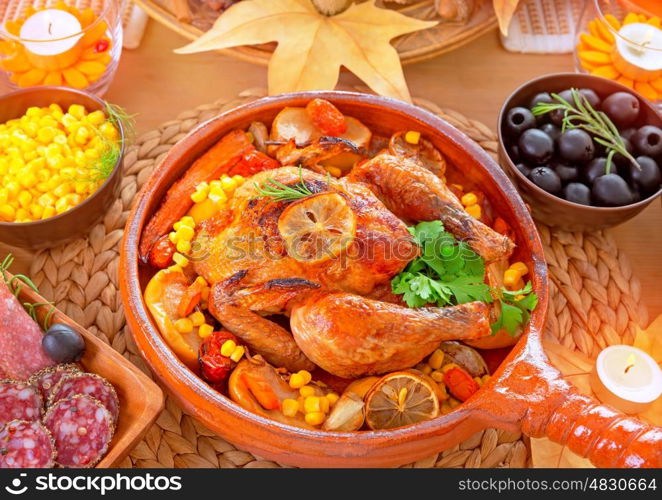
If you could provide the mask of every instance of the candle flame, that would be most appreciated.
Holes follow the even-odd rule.
[[[631,368],[632,369],[634,367],[636,359],[635,355],[632,352],[628,357],[626,363],[627,365],[624,371],[627,374]]]

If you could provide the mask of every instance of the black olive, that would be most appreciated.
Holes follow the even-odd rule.
[[[639,116],[640,108],[639,100],[633,95],[627,92],[617,92],[607,97],[602,103],[602,109],[616,126],[620,128],[628,127],[634,123]]]
[[[511,144],[509,145],[508,145],[506,149],[507,149],[508,155],[513,162],[518,162],[520,158],[519,149],[517,145],[518,144]]]
[[[642,168],[638,168],[634,164],[630,166],[630,178],[635,187],[646,197],[658,192],[662,186],[662,175],[658,164],[652,158],[645,156],[640,156],[636,158],[638,165]]]
[[[567,165],[563,163],[556,162],[549,166],[551,166],[564,184],[570,182],[575,181],[579,176],[578,168],[576,167]]]
[[[570,183],[564,188],[563,193],[564,198],[568,201],[584,205],[591,205],[591,193],[589,188],[585,185],[581,183],[574,182]]]
[[[556,102],[551,96],[548,92],[542,92],[537,94],[532,97],[529,103],[529,108],[533,109],[536,105],[542,103],[547,104]]]
[[[516,138],[520,136],[525,130],[532,128],[537,124],[534,116],[529,109],[522,107],[516,107],[509,110],[506,116],[506,120],[504,126],[505,132],[510,136]]]
[[[557,95],[574,107],[575,106],[575,102],[573,96],[572,89],[567,89],[557,93]]]
[[[584,163],[591,160],[594,157],[595,149],[593,141],[590,135],[582,129],[572,129],[565,132],[559,137],[558,141],[559,155],[565,160],[572,163]]]
[[[581,88],[578,92],[587,99],[592,108],[598,110],[600,106],[601,102],[600,98],[594,90],[587,88]]]
[[[551,123],[545,123],[540,126],[539,129],[548,135],[553,141],[557,141],[561,134],[561,129],[555,125]]]
[[[597,178],[594,182],[592,188],[592,197],[596,204],[609,207],[624,206],[632,203],[634,199],[632,192],[624,179],[617,174],[611,173]]]
[[[47,331],[42,340],[42,346],[47,355],[57,363],[67,363],[76,362],[80,360],[85,350],[85,343],[82,335],[70,326],[63,324],[53,324]]]
[[[518,163],[517,165],[516,163],[516,168],[524,175],[528,177],[531,171],[531,168],[525,164],[523,163]]]
[[[632,138],[632,142],[638,154],[653,157],[662,154],[662,129],[652,125],[645,125],[638,129]]]
[[[583,173],[583,177],[586,182],[591,186],[598,177],[606,175],[606,167],[607,163],[606,158],[600,157],[599,158],[595,158],[585,166]],[[613,172],[615,169],[615,165],[611,165],[611,171]]]
[[[533,169],[529,175],[529,179],[540,188],[552,194],[558,194],[561,190],[562,185],[561,180],[554,170],[548,167],[538,167]]]
[[[518,146],[521,157],[528,163],[539,165],[548,163],[554,152],[554,142],[549,136],[540,130],[536,129],[528,129],[522,133],[519,139]]]
[[[632,141],[632,138],[637,131],[637,129],[633,127],[632,127],[624,129],[620,133],[621,137],[630,141]]]
[[[625,168],[628,167],[631,162],[628,158],[620,153],[616,153],[613,157],[613,161],[617,166]],[[625,138],[622,138],[626,149],[631,155],[634,151],[631,141]]]
[[[565,111],[561,109],[557,109],[548,113],[549,115],[550,122],[557,126],[561,127],[562,126],[565,115]]]

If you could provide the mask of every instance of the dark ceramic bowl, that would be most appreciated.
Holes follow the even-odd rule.
[[[588,74],[568,73],[557,73],[543,76],[532,80],[516,89],[504,103],[499,116],[498,126],[500,162],[517,186],[522,196],[531,208],[534,218],[550,226],[562,228],[571,231],[595,230],[620,224],[634,217],[662,194],[662,189],[653,195],[636,203],[620,207],[603,207],[587,206],[570,202],[549,193],[538,187],[520,172],[507,154],[503,128],[508,110],[517,106],[528,107],[528,103],[533,96],[540,92],[558,92],[570,88],[591,88],[603,99],[614,92],[623,91],[633,94],[640,102],[640,116],[636,126],[647,124],[655,125],[662,128],[662,116],[655,106],[637,93],[618,83]]]
[[[111,174],[95,193],[78,205],[63,213],[44,220],[22,223],[14,223],[0,222],[0,242],[13,246],[34,249],[54,247],[82,236],[105,214],[119,194],[121,179],[121,164],[124,151],[124,130],[120,122],[119,127],[121,142],[121,150],[116,164]],[[35,87],[0,96],[0,123],[19,117],[31,106],[43,107],[55,103],[66,109],[72,104],[82,104],[88,111],[105,110],[106,103],[94,95],[81,91],[60,87]]]

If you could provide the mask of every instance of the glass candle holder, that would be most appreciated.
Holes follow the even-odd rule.
[[[586,5],[577,30],[578,37],[575,53],[576,70],[616,81],[636,91],[644,97],[654,102],[662,102],[662,22],[660,17],[662,9],[662,1],[636,0],[589,0]]]
[[[16,89],[37,86],[62,86],[85,90],[98,95],[103,95],[112,81],[118,65],[122,47],[122,0],[15,0],[4,6],[0,5],[0,77],[7,88]]]

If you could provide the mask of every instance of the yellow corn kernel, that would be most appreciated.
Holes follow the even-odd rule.
[[[321,412],[312,412],[310,413],[306,413],[305,420],[308,425],[315,426],[321,425],[325,420],[325,414]]]
[[[57,132],[53,127],[43,127],[38,129],[37,135],[37,139],[41,142],[45,144],[49,144],[54,138]]]
[[[3,221],[10,222],[14,221],[15,215],[15,210],[11,205],[5,204],[0,206],[0,217]]]
[[[193,239],[194,235],[195,234],[194,229],[189,226],[185,225],[182,225],[177,232],[180,241],[184,240],[185,241],[190,241]]]
[[[236,182],[238,186],[244,183],[245,182],[245,178],[242,176],[237,174],[232,177],[232,179]]]
[[[31,172],[27,172],[29,173],[26,173],[20,177],[20,184],[24,187],[29,189],[35,186],[38,182],[38,180],[35,174]]]
[[[479,377],[474,377],[474,381],[480,386],[478,387],[482,386],[482,379]]]
[[[232,355],[234,351],[237,346],[236,343],[232,340],[228,340],[223,343],[223,344],[220,351],[222,355],[228,357]]]
[[[330,406],[334,406],[336,404],[340,397],[338,394],[332,392],[330,393],[329,393],[325,396],[326,398],[329,402]]]
[[[300,395],[305,398],[313,396],[316,392],[314,387],[309,385],[302,386],[299,390]]]
[[[175,323],[175,327],[177,331],[183,334],[191,333],[193,329],[193,325],[192,321],[188,318],[179,318]]]
[[[294,389],[299,389],[306,385],[306,383],[304,380],[303,376],[299,373],[295,373],[290,376],[289,382],[289,386]]]
[[[295,417],[299,410],[299,402],[294,399],[288,398],[283,400],[282,405],[282,412],[284,416],[291,417]]]
[[[478,199],[475,193],[471,192],[464,194],[461,199],[461,203],[466,207],[477,204],[478,203]]]
[[[407,131],[405,135],[405,141],[410,144],[418,144],[420,140],[421,134],[420,132],[416,131]]]
[[[445,373],[454,368],[458,368],[459,367],[457,364],[453,363],[449,363],[445,365],[441,368],[441,370],[444,374]]]
[[[171,231],[168,236],[171,243],[176,244],[178,241],[178,237],[176,232],[175,231]]]
[[[429,375],[433,371],[432,367],[427,364],[423,365],[425,366],[422,366],[421,370],[424,374]]]
[[[332,166],[326,166],[325,169],[334,177],[338,178],[342,176],[342,171],[340,168]]]
[[[220,181],[221,181],[221,185],[224,191],[227,192],[233,191],[237,186],[238,185],[237,180],[236,182],[234,178],[231,178],[227,176],[223,176]]]
[[[521,277],[522,276],[527,275],[529,271],[527,266],[523,262],[519,261],[510,265],[509,269],[512,269],[518,271]]]
[[[235,362],[239,362],[245,353],[245,348],[242,346],[237,346],[233,352],[230,357],[231,360]]]
[[[60,198],[55,204],[55,209],[57,214],[60,214],[66,211],[70,208],[68,201],[66,198]]]
[[[482,215],[482,210],[480,205],[479,204],[475,204],[469,206],[465,209],[468,214],[477,219],[480,219]]]
[[[38,204],[45,208],[51,206],[55,204],[56,200],[53,195],[49,193],[45,193],[38,198],[37,201]]]
[[[183,268],[184,268],[189,264],[189,260],[183,255],[177,252],[173,254],[173,261],[178,265]],[[198,326],[200,325],[196,325],[194,326]]]
[[[9,193],[10,199],[16,197],[20,191],[21,187],[20,186],[17,182],[13,181],[10,181],[5,183],[5,187]]]
[[[196,223],[194,219],[189,216],[185,216],[180,219],[181,226],[187,226],[194,229],[196,227]]]
[[[183,240],[179,240],[177,244],[176,243],[176,248],[179,253],[186,254],[190,253],[191,249],[191,245],[190,241]]]
[[[55,208],[51,206],[46,206],[48,207],[45,207],[42,215],[42,219],[46,219],[52,217],[57,214],[56,213]]]
[[[446,385],[442,382],[438,382],[437,387],[438,385],[438,390],[436,391],[437,395],[441,402],[442,401],[447,400],[449,396],[447,390]]]
[[[322,410],[325,414],[329,412],[330,410],[331,404],[329,400],[325,397],[321,397],[320,400],[320,405]]]
[[[310,383],[312,379],[312,377],[311,373],[306,370],[300,370],[298,373],[303,377],[304,383],[303,385],[306,385]]]
[[[441,349],[436,349],[430,357],[428,361],[429,365],[432,369],[437,370],[442,366],[444,359],[444,353]]]
[[[504,285],[508,287],[512,287],[517,284],[521,277],[520,272],[515,269],[509,269],[504,272]]]
[[[432,379],[436,382],[442,382],[443,380],[443,376],[444,376],[443,372],[442,372],[438,370],[433,370],[430,375]]]
[[[214,327],[208,324],[204,324],[199,327],[198,334],[200,338],[206,338],[213,333]]]
[[[219,208],[215,202],[208,198],[201,202],[202,203],[197,203],[190,209],[189,213],[194,219],[198,223],[209,219],[218,213]]]
[[[321,402],[322,398],[315,396],[307,396],[304,401],[304,409],[306,413],[322,412],[322,404]]]
[[[204,277],[200,276],[198,276],[195,280],[194,282],[199,285],[204,286],[208,286],[208,284]]]
[[[93,124],[91,125],[97,126],[101,125],[105,120],[106,118],[104,112],[100,110],[97,110],[92,112],[87,115],[87,119],[88,123]]]
[[[80,120],[86,115],[86,111],[84,106],[77,104],[73,104],[69,106],[68,111],[69,114],[79,120]]]
[[[29,208],[30,215],[35,219],[41,219],[41,218],[43,214],[44,208],[39,205],[35,204],[31,204]]]
[[[189,316],[189,318],[192,322],[194,327],[199,327],[205,324],[205,317],[203,313],[199,311],[196,311]]]
[[[195,203],[200,203],[207,199],[207,195],[208,193],[203,190],[196,190],[191,196],[191,200]]]
[[[102,135],[113,142],[119,138],[119,134],[117,130],[113,124],[107,121],[99,125],[99,130]]]
[[[483,384],[484,384],[490,380],[491,376],[492,375],[486,374],[484,375],[483,375],[481,379]]]

